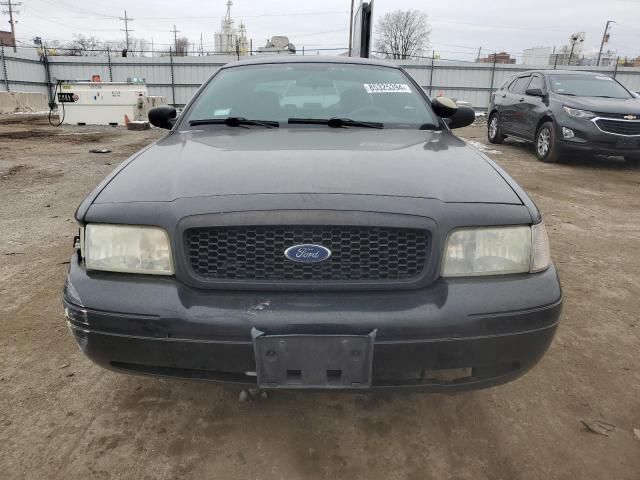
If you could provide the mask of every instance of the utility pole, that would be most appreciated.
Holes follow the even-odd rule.
[[[200,56],[202,56],[204,55],[203,44],[203,35],[201,32],[200,39]]]
[[[12,0],[7,0],[0,3],[0,4],[8,9],[3,9],[2,13],[8,14],[10,19],[9,18],[9,22],[11,26],[11,30],[13,46],[14,53],[18,52],[17,51],[16,45],[15,24],[18,20],[14,20],[14,14],[19,14],[20,12],[13,9],[22,5],[22,2],[12,2]]]
[[[605,27],[600,47],[597,59],[597,65],[595,66],[600,66],[600,61],[604,43],[605,43],[606,40],[608,43],[608,33],[609,27],[611,23],[617,23],[614,21],[608,20]]]
[[[480,46],[478,52],[476,61],[477,60],[478,62],[481,56],[482,47]]]
[[[125,14],[123,19],[123,17],[119,17],[119,19],[124,21],[125,25],[125,28],[120,30],[125,32],[126,36],[126,47],[127,51],[128,51],[130,47],[129,32],[133,32],[135,30],[130,30],[128,27],[128,22],[133,20],[134,19],[127,16],[127,11],[125,10],[124,14]]]
[[[170,32],[174,33],[174,47],[176,54],[177,55],[178,55],[177,34],[178,33],[181,31],[177,30],[175,23],[174,26],[173,30],[170,30]]]
[[[569,58],[567,65],[571,66],[571,62],[576,44],[584,42],[584,38],[578,34],[573,34],[570,39],[571,43],[571,48]]]
[[[353,28],[353,24],[354,4],[354,0],[351,0],[350,20],[349,37],[349,48],[348,53],[350,57],[352,54],[352,48]]]

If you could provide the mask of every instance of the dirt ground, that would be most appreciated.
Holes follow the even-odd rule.
[[[640,430],[640,381],[640,170],[613,159],[580,160],[554,165],[537,162],[530,146],[518,143],[486,147],[484,127],[476,126],[460,130],[460,135],[486,149],[529,192],[544,213],[566,297],[560,330],[549,352],[535,369],[516,382],[487,390],[451,395],[397,394],[319,394],[278,392],[266,399],[245,403],[238,402],[239,389],[204,383],[127,376],[102,370],[83,357],[66,328],[60,295],[76,228],[72,217],[77,204],[108,173],[133,152],[162,134],[158,131],[130,132],[120,129],[88,127],[54,129],[29,118],[12,125],[4,119],[0,125],[0,478],[54,479],[360,479],[619,479],[640,480]],[[588,431],[580,421],[603,421],[616,427],[605,436]],[[113,150],[107,154],[88,153],[93,147]]]

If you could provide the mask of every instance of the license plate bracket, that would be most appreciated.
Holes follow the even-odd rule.
[[[626,150],[631,150],[640,148],[640,145],[637,139],[633,138],[618,138],[616,142],[616,147],[617,149]]]
[[[373,349],[376,331],[363,335],[267,335],[254,328],[252,332],[256,362],[256,371],[259,388],[277,388],[352,389],[367,388],[371,386],[372,372]]]

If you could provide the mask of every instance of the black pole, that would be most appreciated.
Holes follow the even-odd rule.
[[[430,71],[429,90],[429,94],[431,97],[432,91],[433,77],[433,73],[435,66],[435,50],[432,50],[432,59]]]
[[[175,100],[175,92],[174,73],[174,69],[173,54],[171,46],[169,49],[170,61],[170,74],[171,80],[172,100],[172,104],[175,108],[176,103]]]
[[[5,58],[4,43],[0,43],[0,50],[1,60],[3,71],[4,80],[5,86],[7,92],[10,92],[9,80],[8,78],[6,62]]]
[[[47,84],[47,91],[49,102],[50,109],[54,109],[53,108],[56,102],[52,89],[50,66],[48,58],[46,45],[42,44],[42,52],[43,50],[42,58],[45,69],[46,80]]]
[[[597,65],[595,66],[600,66],[600,62],[602,51],[607,34],[610,23],[614,23],[613,21],[609,20],[606,23],[604,32],[603,34],[601,43],[597,59]]]
[[[354,4],[354,0],[351,0],[350,18],[349,39],[348,56],[350,57],[352,54],[353,28],[353,24]]]
[[[107,47],[108,65],[109,77],[109,81],[112,82],[113,82],[112,68],[112,64],[110,52],[110,47]]]
[[[494,51],[494,57],[491,74],[490,88],[489,91],[489,102],[487,107],[487,111],[489,105],[491,101],[491,96],[493,92],[496,67],[497,59],[497,55]]]
[[[618,56],[616,60],[616,64],[615,65],[613,74],[613,78],[616,78],[620,57]]]
[[[568,61],[568,65],[570,66],[571,64],[572,57],[575,45],[576,44],[572,42],[571,50],[570,53]]]

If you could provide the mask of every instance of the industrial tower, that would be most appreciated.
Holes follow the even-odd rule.
[[[216,53],[232,55],[239,53],[243,55],[248,53],[249,48],[245,25],[241,22],[238,31],[234,26],[234,21],[231,16],[231,9],[233,2],[228,0],[226,12],[225,16],[221,22],[220,32],[215,33],[215,49]]]

